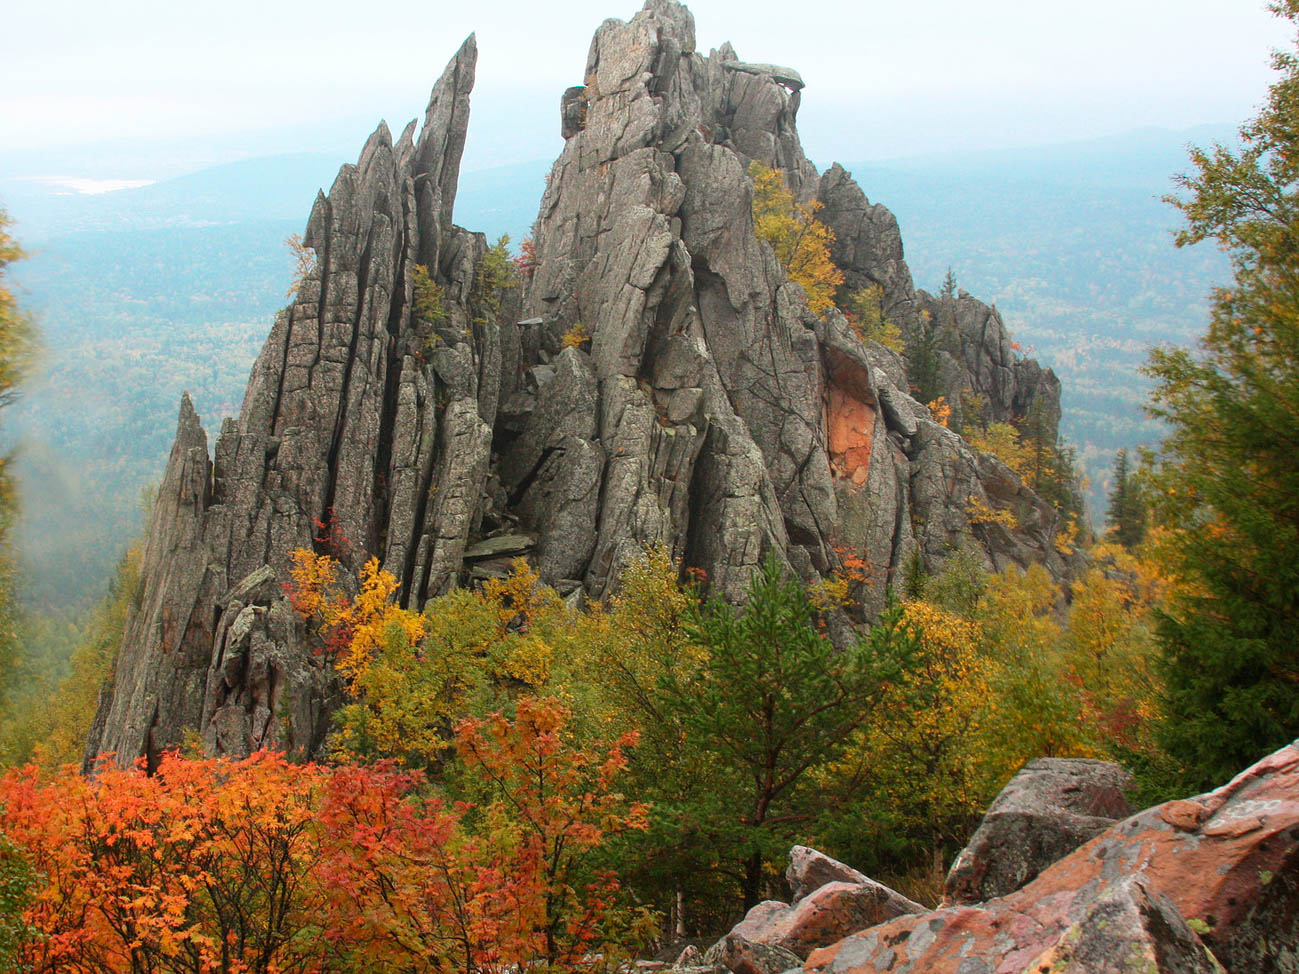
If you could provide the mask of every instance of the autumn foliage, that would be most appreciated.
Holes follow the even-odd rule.
[[[821,316],[834,305],[836,290],[844,281],[843,274],[831,259],[830,248],[834,241],[833,231],[815,217],[822,204],[818,201],[800,203],[786,186],[781,172],[755,162],[750,165],[749,173],[754,183],[752,210],[756,236],[771,245],[789,280],[803,286],[810,309]]]
[[[236,972],[303,971],[320,969],[308,954],[318,953],[319,923],[325,890],[312,878],[322,852],[315,817],[323,771],[310,766],[292,766],[273,754],[261,754],[241,764],[164,758],[155,776],[105,766],[94,779],[67,770],[46,779],[32,769],[10,772],[0,783],[4,827],[10,839],[25,852],[41,880],[28,918],[40,935],[28,943],[25,960],[36,972]]]
[[[361,569],[359,594],[349,599],[340,587],[338,563],[328,556],[316,554],[304,548],[293,552],[291,603],[298,615],[315,622],[326,647],[334,657],[336,668],[352,682],[362,675],[388,638],[401,638],[414,645],[423,636],[425,628],[423,616],[400,608],[393,603],[398,584],[393,575],[381,569],[377,558],[371,558]]]
[[[501,713],[463,723],[455,732],[468,774],[483,795],[482,803],[452,803],[438,795],[421,775],[388,765],[299,766],[266,751],[240,762],[164,757],[154,776],[104,766],[93,779],[67,770],[45,778],[34,768],[12,771],[0,783],[3,828],[40,878],[27,916],[36,934],[25,944],[23,960],[35,972],[167,972],[249,974],[338,971],[500,971],[538,964],[571,968],[589,953],[615,955],[618,943],[635,943],[635,914],[623,910],[616,878],[588,867],[589,856],[610,834],[645,827],[646,806],[626,801],[616,788],[633,735],[607,746],[575,744],[568,710],[555,699],[523,698],[513,718]]]
[[[835,647],[828,623],[852,604],[871,567],[848,547],[841,547],[838,572],[807,590],[771,562],[756,576],[743,609],[704,598],[665,549],[653,549],[627,566],[620,591],[605,604],[573,609],[521,559],[502,577],[432,599],[421,613],[399,607],[397,582],[372,559],[355,578],[329,556],[297,552],[289,598],[337,669],[346,694],[326,749],[331,764],[294,764],[272,752],[237,761],[164,756],[153,775],[104,764],[94,777],[27,767],[0,778],[0,964],[34,971],[269,974],[273,972],[612,970],[669,928],[706,934],[722,927],[740,903],[766,896],[792,842],[811,842],[921,897],[933,889],[983,807],[1023,762],[1040,754],[1150,756],[1160,715],[1149,610],[1167,584],[1126,548],[1096,551],[1102,566],[1076,581],[1070,612],[1044,570],[989,572],[958,551],[938,577],[919,576],[854,647]]]

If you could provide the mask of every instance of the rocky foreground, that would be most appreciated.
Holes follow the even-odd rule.
[[[1097,761],[1043,760],[1031,762],[1003,791],[948,876],[943,905],[930,911],[815,850],[795,846],[787,874],[794,901],[759,903],[730,933],[702,955],[692,947],[675,962],[677,971],[770,974],[798,970],[813,974],[1125,974],[1129,972],[1299,972],[1299,742],[1275,752],[1215,791],[1130,814],[1122,793],[1128,778],[1118,766]]]

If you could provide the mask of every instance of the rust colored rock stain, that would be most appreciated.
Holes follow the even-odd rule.
[[[868,477],[876,413],[873,407],[855,397],[837,385],[829,385],[826,408],[828,441],[832,469],[837,476],[848,479],[857,486],[864,485]]]

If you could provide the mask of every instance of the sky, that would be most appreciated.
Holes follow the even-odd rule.
[[[554,156],[560,147],[558,101],[564,87],[580,83],[591,33],[606,16],[632,17],[635,1],[577,0],[547,4],[514,0],[389,0],[382,4],[344,0],[224,0],[220,5],[158,0],[48,0],[7,6],[0,43],[0,177],[57,176],[66,180],[148,180],[254,155],[291,151],[355,151],[381,116],[396,130],[421,113],[428,90],[465,35],[477,31],[480,56],[466,169]],[[1270,76],[1268,52],[1291,42],[1286,25],[1268,13],[1262,0],[1096,0],[1068,5],[1048,0],[912,0],[908,3],[746,0],[699,0],[691,5],[701,52],[730,39],[742,59],[794,66],[808,83],[798,124],[814,161],[883,159],[1085,139],[1150,126],[1177,128],[1243,120],[1262,102]]]

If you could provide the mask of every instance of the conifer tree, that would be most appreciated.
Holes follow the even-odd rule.
[[[940,298],[955,298],[957,290],[957,283],[955,275],[951,266],[949,265],[940,290]]]
[[[932,322],[922,320],[919,331],[906,346],[907,377],[914,397],[921,403],[928,403],[943,395],[940,371],[939,352],[936,329]]]
[[[1127,451],[1121,448],[1116,456],[1111,489],[1108,496],[1108,508],[1105,520],[1107,526],[1113,533],[1114,539],[1124,547],[1131,548],[1140,543],[1145,529],[1145,514],[1135,473],[1131,468]]]
[[[753,577],[743,610],[714,597],[695,610],[686,631],[705,652],[695,667],[666,675],[659,688],[660,712],[683,727],[684,748],[707,757],[703,764],[711,772],[707,799],[681,811],[683,827],[708,836],[710,847],[734,866],[747,910],[759,902],[765,870],[833,799],[815,773],[841,756],[854,732],[869,719],[881,690],[908,670],[919,654],[918,640],[903,628],[900,610],[894,605],[865,639],[853,646],[837,648],[819,624],[818,610],[799,581],[786,578],[774,556]]]
[[[1149,411],[1167,422],[1170,429],[1155,482],[1159,521],[1167,528],[1169,569],[1184,583],[1181,596],[1166,610],[1159,629],[1170,692],[1164,746],[1183,764],[1188,787],[1223,781],[1267,752],[1299,736],[1299,474],[1299,180],[1299,56],[1279,51],[1272,60],[1280,74],[1261,113],[1241,128],[1242,149],[1192,150],[1193,173],[1178,178],[1185,195],[1171,200],[1188,220],[1178,245],[1213,239],[1231,254],[1234,280],[1214,294],[1210,325],[1195,354],[1185,350],[1155,350],[1147,370],[1158,382]],[[1299,28],[1299,0],[1274,3],[1272,10]]]

